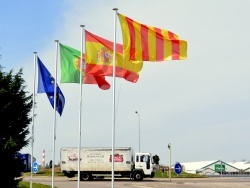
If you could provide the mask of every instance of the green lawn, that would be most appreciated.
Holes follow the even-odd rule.
[[[49,176],[49,178],[52,174],[52,169],[47,168],[45,169],[39,169],[38,173],[33,173],[33,177],[40,176]],[[30,188],[30,182],[26,182],[20,181],[18,187],[19,188]],[[32,186],[34,188],[51,188],[51,186],[41,184],[33,183]],[[55,167],[55,176],[62,176],[64,175],[60,172],[60,168],[59,167]],[[23,173],[23,176],[30,176],[30,172],[25,172],[27,173]]]
[[[197,174],[192,174],[183,172],[179,175],[175,175],[177,174],[175,172],[171,172],[171,178],[206,178],[206,176]],[[51,169],[41,169],[43,170],[39,170],[39,172],[33,175],[33,177],[40,176],[51,176],[52,172],[51,173]],[[156,171],[154,179],[155,178],[169,178],[169,172],[167,171],[166,170],[163,174],[161,171]],[[30,183],[28,182],[22,182],[22,180],[19,184],[18,188],[28,188],[30,187]],[[40,184],[33,183],[33,188],[51,188],[51,186]],[[61,173],[59,168],[55,168],[55,176],[63,176],[63,174]],[[25,173],[22,175],[26,176],[30,176],[30,173]]]
[[[171,178],[206,178],[206,176],[198,174],[192,174],[183,172],[179,175],[178,176],[175,172],[171,172]],[[166,170],[163,174],[161,171],[156,171],[155,176],[155,178],[169,178],[169,172],[167,171]]]
[[[52,169],[50,168],[46,168],[44,169],[39,169],[39,170],[38,172],[33,174],[34,178],[36,176],[51,176],[52,174]],[[59,167],[55,167],[55,174],[53,175],[58,176],[63,176],[63,172],[62,174]],[[23,173],[23,176],[30,176],[30,172],[26,172],[28,173]]]
[[[18,188],[30,188],[30,182],[26,182],[20,181],[18,185]],[[40,184],[36,183],[33,183],[32,186],[34,188],[51,188],[51,186]]]
[[[179,175],[176,175],[176,173],[172,171],[171,174],[171,178],[204,178],[207,176],[196,174],[192,174],[183,172]],[[52,174],[51,170],[53,169],[42,169],[37,172],[39,173],[34,174],[33,177],[40,176],[51,176]],[[163,174],[161,171],[156,171],[155,176],[155,178],[169,178],[169,172],[167,171],[166,170]],[[57,167],[55,169],[55,176],[62,176],[64,175],[60,172],[60,168],[58,167]],[[30,176],[30,175],[29,171],[28,173],[25,173],[22,175],[26,176]]]

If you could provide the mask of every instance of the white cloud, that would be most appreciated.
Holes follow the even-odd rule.
[[[182,61],[155,63],[146,62],[140,76],[138,83],[133,84],[117,78],[116,90],[118,103],[115,140],[116,146],[131,146],[138,152],[138,118],[134,111],[140,112],[141,122],[141,150],[151,152],[160,156],[160,163],[168,164],[168,151],[167,146],[170,141],[173,146],[173,161],[190,161],[220,159],[227,161],[233,159],[238,160],[245,158],[250,154],[241,147],[234,148],[248,140],[236,139],[250,130],[246,125],[250,123],[249,114],[249,84],[250,77],[248,71],[250,67],[248,55],[250,27],[246,24],[249,16],[248,1],[192,1],[177,0],[179,1],[161,0],[155,2],[147,0],[128,1],[65,1],[66,6],[63,15],[53,35],[64,44],[80,49],[80,25],[85,23],[86,29],[102,37],[113,40],[113,23],[114,15],[113,8],[119,8],[119,12],[142,23],[167,29],[177,33],[182,38],[188,41],[188,60]],[[89,85],[83,85],[82,131],[82,146],[111,146],[112,104],[112,88],[108,91],[102,91],[97,86]],[[79,101],[79,84],[61,84],[60,86],[66,98],[66,105],[62,117],[57,119],[56,162],[59,161],[59,148],[67,146],[77,147],[78,141]],[[36,158],[40,161],[43,149],[52,150],[52,139],[53,111],[45,95],[39,94],[37,98],[37,107],[35,151]],[[47,41],[39,55],[49,70],[54,74],[55,45],[54,41]],[[30,64],[26,65],[28,73],[26,75],[29,87],[32,86],[32,70]],[[117,41],[122,42],[119,21],[117,27]],[[52,153],[47,151],[47,162],[52,158]],[[33,62],[30,57],[27,62]],[[232,153],[235,148],[236,153]]]

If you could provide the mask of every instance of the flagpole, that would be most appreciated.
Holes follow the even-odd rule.
[[[114,52],[113,55],[113,101],[112,118],[112,188],[114,188],[114,155],[115,139],[115,84],[116,68],[116,22],[117,8],[114,8],[114,35],[113,52]]]
[[[32,151],[31,152],[31,166],[30,164],[31,168],[30,181],[30,188],[32,188],[33,184],[33,161],[34,163],[33,159],[34,147],[33,149],[34,145],[34,119],[35,113],[34,115],[35,107],[35,90],[36,74],[36,68],[37,60],[36,62],[37,58],[37,52],[33,52],[34,54],[34,78],[33,82],[34,80],[33,87],[33,101],[32,108],[33,106],[32,123],[32,132],[31,147]]]
[[[56,103],[57,99],[56,95],[57,91],[57,68],[58,54],[58,50],[59,40],[55,40],[56,44],[56,48],[55,63],[55,70],[54,87],[54,115],[53,132],[53,152],[52,169],[52,188],[54,188],[54,174],[55,158],[55,148],[56,132]]]
[[[80,188],[80,160],[81,154],[80,156],[81,150],[81,121],[82,105],[82,70],[83,66],[82,68],[83,56],[82,58],[83,50],[83,37],[84,33],[83,33],[85,25],[84,27],[84,25],[80,25],[81,29],[81,46],[80,63],[79,67],[80,71],[80,94],[79,111],[79,130],[78,147],[78,182],[77,187]]]

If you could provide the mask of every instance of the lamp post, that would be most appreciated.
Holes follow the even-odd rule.
[[[171,145],[169,142],[168,146],[169,150],[169,180],[171,183]]]
[[[139,111],[135,111],[136,115],[137,114],[139,118],[139,153],[140,151],[140,116],[138,112]]]

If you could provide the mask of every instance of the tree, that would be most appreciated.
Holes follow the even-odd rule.
[[[0,181],[2,185],[5,185],[5,187],[15,187],[15,183],[14,178],[19,177],[21,173],[20,162],[15,156],[21,149],[29,144],[29,138],[27,138],[29,131],[28,127],[32,119],[29,115],[32,107],[32,95],[28,95],[28,92],[25,91],[25,82],[22,76],[22,69],[20,69],[18,73],[14,74],[12,69],[10,72],[4,72],[2,67],[0,64],[0,118],[1,125],[0,138],[0,161],[4,164],[1,168],[0,173]]]
[[[153,158],[155,164],[158,165],[159,165],[159,163],[160,159],[158,155],[154,155]]]

